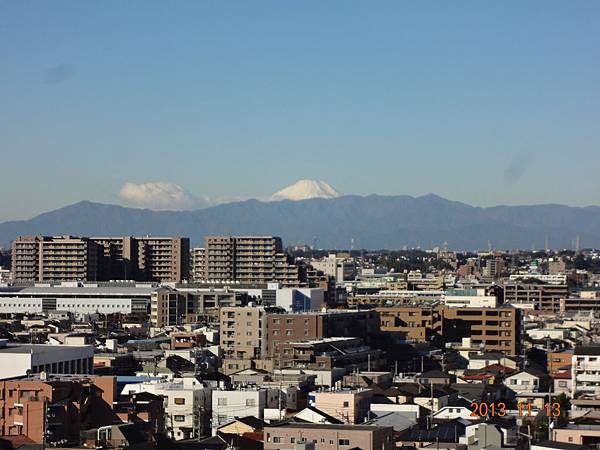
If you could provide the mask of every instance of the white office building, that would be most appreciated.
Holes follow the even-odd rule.
[[[113,313],[130,314],[134,313],[147,314],[151,296],[156,287],[150,284],[132,285],[120,285],[109,286],[98,284],[64,283],[60,285],[37,285],[30,287],[19,287],[15,286],[0,288],[0,314],[27,313],[46,313],[52,311],[68,311],[74,314],[91,314],[96,313],[109,314]]]

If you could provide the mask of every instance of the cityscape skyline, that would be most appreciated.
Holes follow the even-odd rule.
[[[423,195],[429,192],[475,205],[555,203],[574,205],[596,204],[600,185],[594,172],[598,164],[599,64],[595,55],[600,36],[598,3],[506,2],[495,4],[400,4],[382,1],[377,8],[355,2],[344,3],[344,9],[319,3],[243,5],[187,3],[175,8],[157,3],[151,8],[113,2],[109,8],[66,1],[36,4],[5,2],[1,3],[0,51],[3,55],[0,145],[4,156],[2,178],[11,195],[0,197],[0,220],[19,219],[85,199],[106,203],[119,203],[119,192],[127,185],[161,181],[176,185],[202,199],[264,197],[299,179],[323,179],[345,194]],[[578,174],[577,183],[553,180],[566,168]],[[30,171],[27,185],[22,180],[22,169]]]

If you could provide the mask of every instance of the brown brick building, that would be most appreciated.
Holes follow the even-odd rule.
[[[405,306],[376,308],[380,318],[380,328],[383,333],[390,333],[403,340],[418,342],[426,342],[435,337],[439,337],[447,342],[455,342],[460,341],[462,337],[470,337],[474,344],[483,346],[486,351],[498,351],[513,355],[518,354],[520,346],[520,334],[521,314],[519,309],[507,307],[489,308],[470,308],[466,307],[452,308],[439,305],[435,306]]]
[[[68,375],[53,376],[49,375],[47,379],[34,376],[18,380],[0,381],[0,435],[5,436],[24,436],[39,444],[43,443],[44,427],[46,431],[46,440],[48,444],[64,440],[79,443],[81,430],[119,423],[136,422],[145,422],[149,430],[163,431],[164,409],[160,397],[137,399],[132,397],[122,398],[117,393],[116,377],[107,377]]]
[[[269,314],[266,318],[266,346],[267,354],[272,357],[278,357],[278,345],[287,342],[314,340],[333,337],[362,337],[366,343],[370,342],[370,338],[379,331],[379,314],[373,310],[354,311],[348,310],[329,310],[321,312],[292,313],[282,314]]]

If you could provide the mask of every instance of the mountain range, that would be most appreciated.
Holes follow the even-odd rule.
[[[554,249],[572,248],[577,237],[582,247],[600,247],[600,206],[572,207],[554,204],[526,206],[501,206],[481,208],[429,194],[421,197],[372,195],[366,196],[348,195],[298,200],[263,201],[251,200],[229,203],[192,211],[157,211],[84,201],[36,216],[32,219],[0,223],[0,244],[7,245],[19,235],[53,235],[66,234],[86,236],[159,235],[167,236],[176,235],[190,237],[193,245],[202,245],[204,235],[264,234],[282,236],[285,245],[304,244],[333,249],[364,248],[369,249],[415,247],[429,248],[447,243],[449,248],[460,250],[487,249],[490,245],[497,249],[517,249],[544,248],[546,242]]]

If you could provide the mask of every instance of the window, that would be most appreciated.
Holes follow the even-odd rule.
[[[280,437],[273,437],[273,443],[282,443],[282,438]]]
[[[338,445],[343,446],[348,446],[350,445],[350,441],[347,439],[339,439],[338,441]]]
[[[291,437],[290,439],[290,443],[294,443],[296,442],[296,438],[295,437]]]
[[[177,422],[184,422],[185,420],[185,416],[183,415],[174,415],[173,418],[174,421]]]
[[[220,406],[227,406],[227,398],[218,398],[217,401],[217,405]]]
[[[246,406],[248,406],[252,407],[256,406],[256,399],[252,399],[254,398],[250,399],[246,399]]]
[[[185,398],[174,398],[174,403],[177,405],[184,405],[185,403]]]
[[[348,401],[344,401],[343,403],[343,407],[345,408],[349,407],[349,403]]]
[[[567,387],[567,382],[565,381],[559,381],[558,385],[560,386],[558,387]]]

